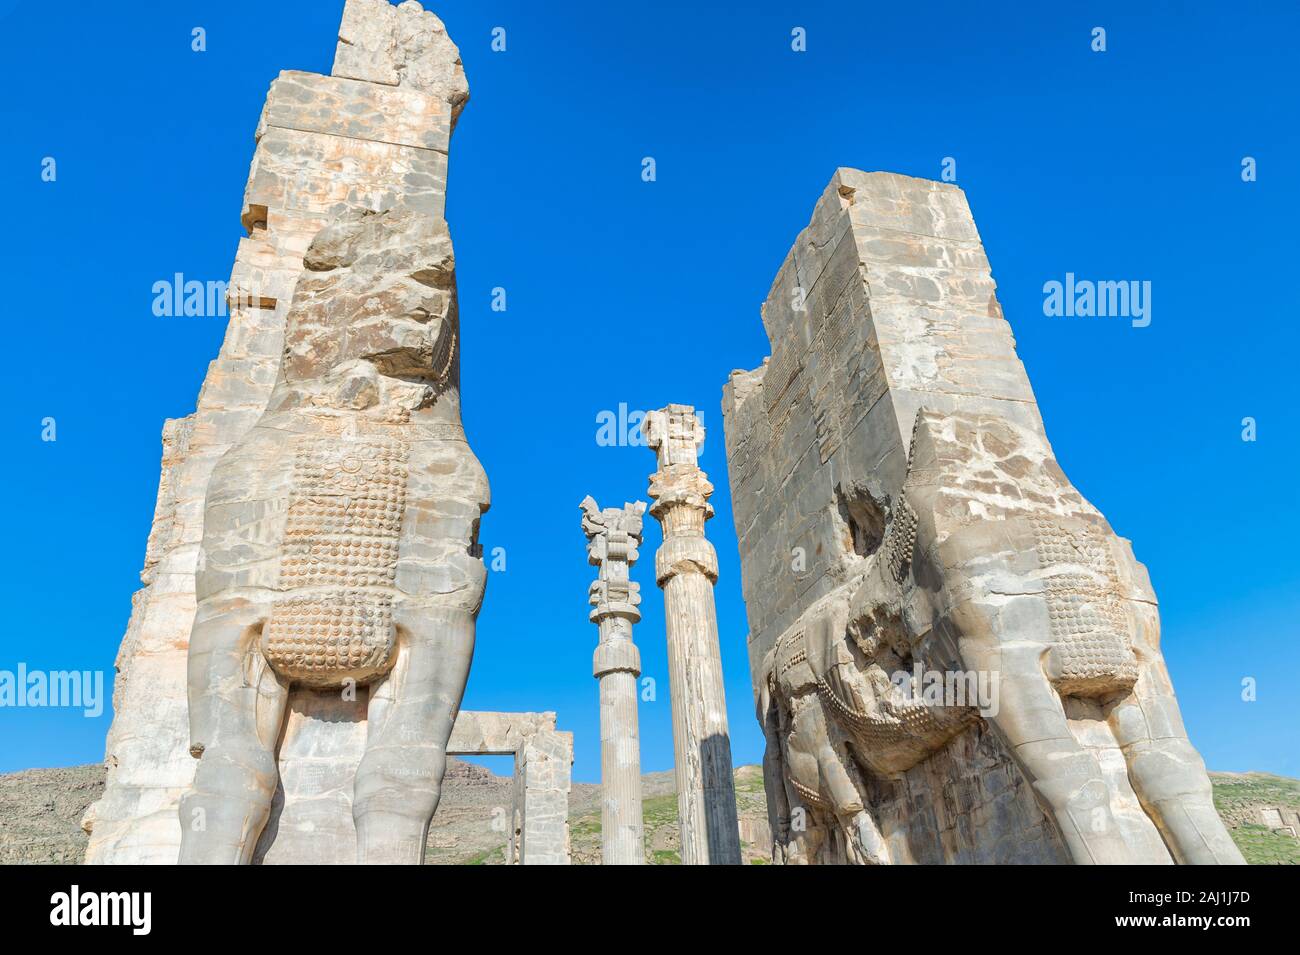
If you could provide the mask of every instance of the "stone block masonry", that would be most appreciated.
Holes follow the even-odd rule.
[[[778,860],[793,863],[1240,863],[1242,859],[1215,813],[1205,768],[1186,735],[1159,645],[1159,616],[1147,573],[1124,541],[1070,483],[1054,458],[964,194],[956,185],[842,168],[835,173],[776,275],[761,314],[772,350],[760,369],[733,372],[722,398],[729,472],[749,627],[749,658],[757,712],[766,736],[765,785]],[[925,699],[920,686],[931,677],[995,688],[994,700]]]
[[[383,0],[347,0],[331,76],[287,71],[273,81],[254,135],[256,143],[240,216],[247,235],[239,240],[229,286],[232,305],[225,341],[203,384],[195,413],[166,424],[159,494],[142,573],[144,588],[133,597],[131,619],[118,656],[114,720],[106,745],[107,788],[89,814],[88,862],[174,863],[181,844],[180,797],[194,782],[186,682],[205,509],[214,466],[264,416],[280,371],[287,317],[309,245],[325,226],[348,214],[402,209],[433,222],[443,219],[450,137],[469,92],[458,52],[439,19],[410,0],[396,7]],[[338,820],[337,801],[351,799],[349,766],[360,756],[356,702],[290,695],[278,769],[282,784],[275,810],[280,836],[256,850],[262,861],[345,861],[351,837],[309,839],[319,807],[335,804],[321,816]],[[376,551],[376,570],[392,570]]]

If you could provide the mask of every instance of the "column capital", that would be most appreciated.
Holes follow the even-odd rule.
[[[640,621],[639,604],[641,600],[638,582],[624,580],[597,580],[592,582],[589,588],[589,603],[594,607],[588,616],[592,622],[598,624],[604,619],[612,617],[622,617],[633,623]]]
[[[649,496],[654,500],[649,512],[662,522],[667,511],[682,506],[702,511],[704,520],[713,516],[713,507],[707,502],[714,489],[707,476],[698,466],[698,454],[705,440],[705,429],[693,406],[670,404],[664,408],[647,414],[642,426],[649,447],[656,451],[659,468],[650,478]]]
[[[665,408],[647,413],[642,423],[642,429],[649,447],[657,452],[660,470],[666,470],[675,465],[697,466],[698,454],[705,440],[705,429],[693,406],[676,404],[669,404]]]
[[[599,568],[598,579],[589,586],[589,601],[594,608],[590,614],[591,621],[599,625],[605,618],[618,617],[634,623],[641,618],[637,607],[640,602],[639,585],[629,579],[629,569],[638,559],[638,547],[642,540],[645,502],[626,503],[620,508],[600,508],[592,497],[588,496],[581,502],[582,528],[588,539],[588,562]]]
[[[646,509],[646,502],[625,503],[622,508],[600,508],[592,496],[588,496],[579,504],[583,513],[582,528],[588,540],[588,563],[603,569],[606,562],[617,561],[631,566],[640,557],[637,549],[643,538],[643,515]]]
[[[663,522],[666,511],[678,507],[684,507],[703,512],[703,519],[710,519],[715,512],[708,500],[714,489],[706,474],[693,464],[689,465],[673,465],[659,470],[650,475],[648,494],[653,500],[650,510],[651,515]]]

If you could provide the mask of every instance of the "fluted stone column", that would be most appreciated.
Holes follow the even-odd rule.
[[[593,659],[593,675],[599,680],[602,769],[602,862],[606,865],[631,865],[644,863],[644,848],[637,698],[637,679],[640,673],[639,653],[632,639],[632,625],[639,620],[639,585],[629,579],[629,569],[638,557],[637,547],[642,540],[642,516],[647,506],[642,502],[601,510],[590,495],[582,501],[582,528],[588,539],[588,562],[600,568],[598,578],[590,587],[591,620],[599,626],[599,642]]]
[[[716,553],[704,535],[704,522],[714,513],[708,499],[714,489],[696,463],[705,431],[691,406],[673,405],[647,415],[643,427],[649,446],[657,452],[659,468],[650,478],[651,514],[662,524],[664,541],[656,556],[656,579],[664,594],[671,690],[676,776],[683,864],[740,864],[741,859],[729,736],[713,589],[718,573]]]

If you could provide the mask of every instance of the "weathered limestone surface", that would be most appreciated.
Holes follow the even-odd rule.
[[[230,281],[232,303],[225,342],[204,383],[194,415],[165,425],[163,474],[142,577],[145,587],[134,596],[132,617],[116,663],[115,717],[106,746],[107,787],[93,814],[94,826],[87,854],[88,862],[174,863],[182,836],[176,806],[194,775],[195,760],[187,753],[186,658],[196,609],[195,572],[202,532],[205,494],[214,465],[261,418],[277,379],[289,301],[309,243],[336,215],[349,210],[384,210],[401,203],[430,217],[442,218],[449,141],[454,120],[469,95],[458,56],[439,19],[409,2],[396,9],[385,3],[348,0],[339,46],[346,49],[330,77],[293,72],[283,74],[272,85],[261,120],[241,218],[249,234],[240,240]],[[367,63],[390,64],[392,73],[373,81],[364,70]],[[364,43],[350,41],[359,29],[371,38]],[[291,706],[289,731],[298,716]]]
[[[755,698],[767,739],[765,781],[778,858],[797,863],[1036,862],[1240,863],[1242,859],[1214,811],[1205,767],[1186,736],[1160,650],[1158,608],[1145,570],[1096,509],[1069,483],[1052,453],[963,192],[954,185],[840,168],[783,264],[762,311],[773,354],[757,371],[732,373],[723,402],[734,513],[741,552]],[[930,698],[922,690],[934,673],[949,683]],[[981,699],[972,677],[995,691]]]
[[[557,824],[569,811],[573,746],[572,733],[556,730],[556,713],[508,713],[459,711],[446,747],[448,756],[512,756],[515,762],[506,817],[497,818],[498,807],[484,806],[485,813],[491,810],[494,829],[498,821],[507,835],[505,858],[507,864],[570,864],[570,839],[567,821]],[[346,784],[355,773],[355,763],[346,763],[340,768],[332,761],[322,760],[312,764],[302,763],[321,778],[336,776],[344,781],[337,785],[337,797],[345,806],[352,790]],[[364,747],[364,706],[357,704],[352,715],[345,712],[343,722],[349,729],[348,752],[361,752]],[[78,846],[40,846],[40,855],[75,853],[77,860],[84,856],[84,841]],[[450,822],[437,814],[432,825],[441,832],[466,824],[464,807]],[[344,862],[355,856],[355,839],[348,839],[328,856]],[[94,804],[82,815],[81,828],[88,833],[94,830]],[[103,771],[97,767],[85,767],[98,782],[95,788],[102,790]],[[445,793],[451,794],[452,769],[444,778]],[[272,806],[276,814],[284,808],[279,800]],[[282,765],[295,761],[281,753]],[[480,827],[486,816],[472,823]]]
[[[657,453],[659,468],[650,478],[651,513],[663,527],[663,543],[656,555],[656,579],[664,594],[673,720],[674,747],[683,865],[740,864],[741,858],[730,745],[713,588],[718,575],[717,553],[705,537],[705,521],[714,514],[708,499],[714,489],[696,463],[706,433],[692,407],[675,404],[647,414],[643,424],[648,446]]]
[[[462,711],[457,718],[447,745],[448,755],[513,755],[515,760],[514,777],[514,796],[506,854],[506,864],[551,865],[570,865],[571,853],[568,819],[573,745],[572,733],[556,730],[556,713],[491,713]]]
[[[332,72],[334,76],[347,77],[387,86],[401,86],[436,95],[451,107],[451,123],[455,121],[468,98],[468,89],[457,49],[438,18],[423,9],[420,3],[409,0],[395,6],[384,0],[346,0]]]
[[[445,771],[446,746],[467,680],[486,575],[477,547],[478,523],[489,502],[486,476],[466,441],[460,422],[458,321],[452,244],[445,222],[401,204],[382,212],[346,210],[318,233],[308,249],[287,320],[280,377],[261,420],[220,459],[209,482],[197,579],[198,607],[189,646],[190,752],[201,764],[181,805],[182,863],[249,863],[280,788],[284,807],[265,840],[277,860],[321,863],[354,822],[358,862],[419,863]],[[364,698],[365,739],[348,802],[321,783],[346,757],[337,748],[341,710]]]
[[[599,578],[590,585],[589,600],[593,607],[589,618],[599,627],[599,642],[593,658],[593,675],[599,680],[602,769],[602,865],[631,865],[644,863],[644,844],[637,694],[637,679],[641,673],[639,652],[632,638],[633,624],[639,620],[639,584],[630,580],[629,569],[636,562],[642,537],[642,518],[646,505],[640,501],[602,510],[589,496],[581,502],[583,530],[588,539],[588,562],[599,568]]]

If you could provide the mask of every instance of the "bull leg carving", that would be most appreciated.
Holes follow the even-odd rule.
[[[1108,721],[1128,763],[1129,779],[1140,802],[1159,830],[1175,861],[1181,864],[1246,864],[1243,856],[1227,832],[1213,804],[1212,792],[1203,761],[1188,739],[1169,677],[1158,651],[1158,626],[1153,607],[1148,616],[1136,639],[1141,674],[1132,692],[1110,710]]]
[[[782,713],[774,692],[773,681],[770,677],[764,679],[763,692],[758,705],[759,719],[764,731],[765,747],[763,762],[763,772],[769,827],[773,837],[772,861],[779,864],[788,863],[788,843],[790,835],[791,805],[785,782],[786,768],[781,745]]]
[[[827,835],[827,824],[831,825],[843,840],[847,854],[853,861],[868,864],[887,864],[889,860],[885,844],[853,778],[838,744],[843,745],[843,737],[828,718],[824,702],[814,694],[807,694],[795,707],[785,750],[786,779],[792,791],[786,801],[802,812],[790,814],[789,838],[798,848],[790,853],[794,862],[814,862]]]
[[[372,689],[368,710],[369,729],[365,752],[355,777],[353,813],[357,834],[358,863],[421,864],[429,825],[438,805],[446,762],[446,748],[465,686],[474,645],[474,619],[467,611],[424,607],[408,609],[395,617],[401,636],[401,650],[393,671]]]
[[[1007,639],[1016,629],[1011,621],[1028,618],[1035,596],[1027,594],[988,596],[971,597],[952,610],[948,623],[957,630],[962,660],[969,669],[999,673],[1000,706],[990,722],[1015,757],[1047,815],[1055,820],[1071,857],[1079,864],[1123,864],[1131,858],[1111,811],[1109,790],[1095,756],[1081,745],[1071,731],[1058,691],[1049,678],[1051,647],[1033,639]],[[983,548],[978,533],[970,536],[953,535],[948,553],[954,565],[992,576],[1000,573],[996,548]],[[995,620],[1005,632],[993,630]]]
[[[192,632],[188,663],[191,753],[200,760],[193,786],[181,802],[182,845],[179,860],[183,864],[248,864],[268,817],[277,781],[276,747],[285,715],[287,688],[270,668],[256,646],[267,610],[245,603],[210,613],[201,609]]]
[[[955,578],[981,582],[979,586],[965,586],[963,600],[947,614],[947,626],[959,636],[960,656],[967,668],[999,674],[1000,706],[990,722],[1011,750],[1047,815],[1056,821],[1070,857],[1078,864],[1123,864],[1134,857],[1111,811],[1111,793],[1095,754],[1080,744],[1070,726],[1063,703],[1061,644],[1045,638],[1042,622],[1050,613],[1050,583],[1025,570],[1033,556],[1034,538],[1027,527],[1008,524],[992,528],[976,525],[950,535],[944,549],[945,563]],[[1122,674],[1114,679],[1117,694],[1123,694]]]
[[[1071,733],[1058,696],[1033,657],[1037,648],[1018,650],[1002,648],[1001,690],[1006,702],[992,724],[1008,744],[1042,804],[1058,824],[1070,854],[1080,864],[1122,864],[1131,860],[1110,808],[1108,788],[1093,754],[1082,747]]]

